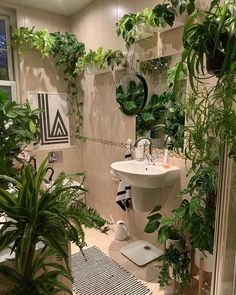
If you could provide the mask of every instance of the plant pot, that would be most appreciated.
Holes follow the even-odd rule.
[[[216,49],[214,53],[214,42],[212,41],[213,42],[208,42],[207,47],[207,51],[209,51],[205,53],[206,59],[206,68],[208,73],[213,75],[218,76],[220,72],[221,72],[225,57],[225,54],[221,51],[217,49]],[[228,38],[228,34],[222,34],[222,37],[221,35],[220,40],[224,49],[225,49],[227,44]]]
[[[195,264],[199,269],[200,265],[200,259],[203,258],[204,260],[204,271],[208,272],[212,272],[214,260],[214,256],[207,251],[203,252],[205,253],[202,252],[198,249],[197,248],[195,252],[194,259]]]
[[[136,34],[135,41],[138,42],[146,39],[149,38],[153,37],[154,35],[152,28],[148,25],[144,24],[139,24],[136,28]]]
[[[103,74],[107,72],[109,72],[109,70],[105,69],[107,70],[101,70],[99,66],[97,65],[90,64],[86,66],[86,70],[85,71],[87,75],[94,75]]]
[[[168,248],[172,245],[180,251],[181,249],[180,240],[178,239],[167,239],[166,242],[166,248]]]

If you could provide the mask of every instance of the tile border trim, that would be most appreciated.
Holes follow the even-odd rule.
[[[102,139],[89,137],[85,137],[85,143],[86,141],[94,143],[102,144],[115,147],[126,148],[127,144],[127,143],[116,142],[111,140]],[[169,156],[181,159],[185,159],[184,154],[182,153],[177,153],[173,151],[169,151]],[[163,154],[163,150],[154,147],[153,149],[153,153],[159,156],[162,156]],[[133,150],[133,147],[132,148]]]

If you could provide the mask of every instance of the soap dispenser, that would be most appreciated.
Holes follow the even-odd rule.
[[[144,145],[141,143],[139,143],[135,149],[135,158],[138,160],[143,160],[144,154]]]
[[[164,150],[163,159],[163,164],[165,164],[165,165],[169,163],[169,147],[171,140],[171,138],[167,135],[165,138]]]

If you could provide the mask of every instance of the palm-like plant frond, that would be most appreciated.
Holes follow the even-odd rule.
[[[14,284],[15,288],[8,293],[11,294],[56,294],[60,291],[71,294],[70,290],[59,281],[59,277],[63,276],[71,279],[68,256],[68,242],[73,241],[82,249],[85,243],[84,227],[93,227],[103,232],[108,230],[106,221],[93,209],[88,208],[84,203],[78,200],[78,191],[85,191],[84,187],[80,185],[73,185],[65,182],[66,175],[60,174],[53,184],[47,190],[43,189],[43,184],[47,170],[46,159],[40,166],[36,173],[31,166],[25,166],[22,170],[19,179],[4,176],[0,176],[0,179],[3,179],[14,186],[16,192],[10,193],[0,187],[0,214],[6,216],[6,221],[2,222],[2,226],[0,230],[0,250],[10,248],[12,253],[15,252],[15,258],[9,267],[0,263],[0,272]],[[47,258],[54,255],[60,260],[53,264],[47,263]],[[43,251],[37,252],[36,247],[40,241],[44,246]]]

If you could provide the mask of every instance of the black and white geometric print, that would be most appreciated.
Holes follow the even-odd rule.
[[[68,144],[69,142],[69,123],[67,114],[68,110],[66,98],[66,94],[41,93],[29,93],[28,97],[30,103],[33,108],[40,108],[44,110],[39,116],[40,129],[41,137],[41,145]]]

